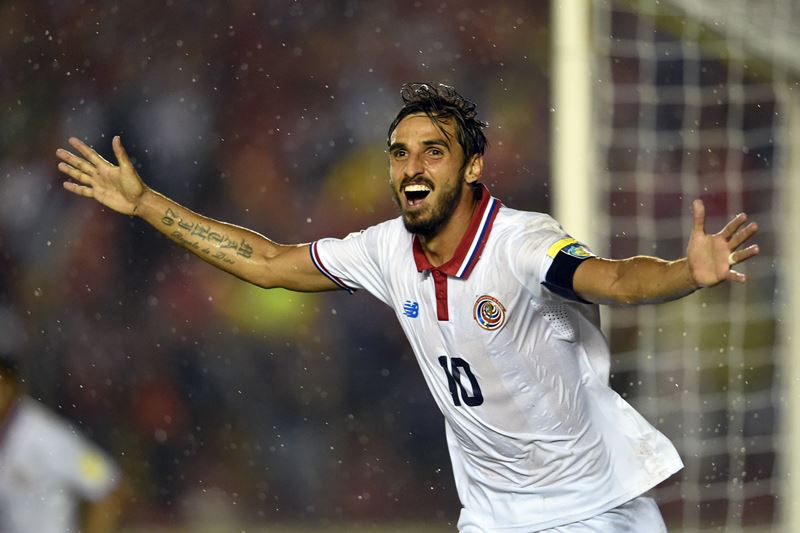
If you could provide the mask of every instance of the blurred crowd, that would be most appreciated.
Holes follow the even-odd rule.
[[[118,215],[62,190],[54,153],[71,136],[81,137],[111,159],[110,137],[119,134],[147,184],[196,211],[257,230],[280,242],[305,242],[324,236],[342,236],[395,215],[387,184],[386,128],[400,106],[399,85],[410,80],[448,82],[478,104],[479,115],[490,123],[485,182],[508,206],[548,211],[549,85],[548,3],[514,0],[495,5],[477,1],[245,1],[75,2],[8,0],[0,6],[0,348],[20,354],[29,393],[74,422],[118,461],[132,488],[127,523],[180,524],[228,515],[232,520],[328,522],[355,519],[377,522],[411,517],[447,525],[457,517],[458,506],[445,447],[443,423],[390,310],[364,293],[297,294],[256,289],[189,256],[138,220]]]

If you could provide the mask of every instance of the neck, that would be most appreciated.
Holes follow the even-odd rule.
[[[450,216],[436,234],[428,236],[418,235],[419,242],[428,260],[435,266],[440,266],[448,262],[453,256],[469,226],[478,203],[475,192],[470,185],[465,185],[462,191],[461,198]]]

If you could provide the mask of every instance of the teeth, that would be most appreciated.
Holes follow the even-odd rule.
[[[407,186],[406,186],[404,190],[404,192],[430,192],[431,190],[427,185],[421,184],[411,184]]]

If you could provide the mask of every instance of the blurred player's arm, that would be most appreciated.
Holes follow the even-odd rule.
[[[593,258],[583,261],[574,273],[573,284],[575,292],[587,301],[604,304],[637,304],[662,302],[681,298],[700,288],[713,286],[727,280],[744,283],[745,275],[730,268],[760,252],[757,245],[742,246],[757,232],[757,225],[753,223],[746,224],[746,216],[743,212],[735,216],[718,234],[705,233],[705,214],[703,202],[697,199],[693,203],[693,227],[687,250],[687,256],[678,260],[670,261],[648,256],[637,256],[620,260]]]
[[[69,144],[81,154],[76,155],[62,148],[55,153],[61,160],[57,168],[73,180],[64,182],[64,188],[75,194],[90,198],[120,213],[140,217],[170,239],[209,263],[244,280],[266,288],[281,287],[301,291],[320,291],[338,289],[336,285],[315,267],[310,256],[308,245],[281,245],[251,230],[212,219],[191,211],[146,186],[133,166],[118,137],[114,137],[112,144],[118,165],[108,162],[90,147],[78,139],[70,137]]]

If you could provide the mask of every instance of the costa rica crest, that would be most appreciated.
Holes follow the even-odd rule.
[[[481,295],[475,302],[473,309],[473,318],[481,328],[490,331],[496,330],[502,327],[506,320],[506,311],[503,305],[494,297],[487,295]]]

